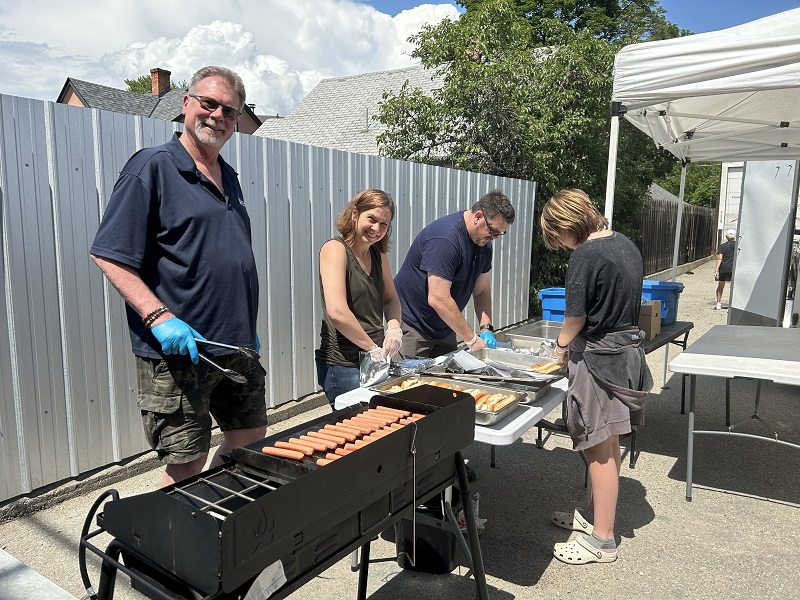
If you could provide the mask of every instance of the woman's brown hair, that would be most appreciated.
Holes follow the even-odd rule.
[[[391,215],[390,221],[394,219],[395,207],[393,200],[389,194],[381,190],[375,189],[368,189],[361,192],[348,202],[337,218],[336,227],[346,244],[351,247],[356,235],[354,219],[352,218],[354,210],[358,216],[363,212],[377,208],[384,207],[389,208]],[[385,236],[375,244],[380,253],[388,253],[390,243],[391,221]]]
[[[566,248],[560,241],[560,235],[566,233],[572,236],[577,244],[581,244],[585,242],[590,234],[608,227],[608,221],[596,208],[587,194],[579,189],[566,189],[558,192],[551,197],[543,208],[540,219],[545,245],[550,249]]]

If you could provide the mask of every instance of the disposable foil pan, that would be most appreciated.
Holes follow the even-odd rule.
[[[479,380],[473,381],[449,378],[418,375],[411,374],[385,381],[368,389],[385,394],[390,393],[393,386],[399,386],[408,379],[416,379],[425,383],[446,383],[452,386],[458,385],[463,389],[477,389],[486,394],[502,393],[508,395],[513,395],[517,398],[499,411],[493,412],[476,409],[475,423],[479,425],[491,425],[498,422],[515,411],[520,402],[529,398],[530,392],[506,388],[494,385],[487,385]],[[537,394],[542,390],[537,390]]]
[[[546,357],[524,354],[506,350],[482,348],[482,349],[470,352],[473,356],[491,366],[498,366],[502,368],[524,371],[537,381],[542,381],[552,383],[563,376],[563,368],[553,373],[537,373],[528,371],[532,365],[543,362],[554,362],[554,360]]]

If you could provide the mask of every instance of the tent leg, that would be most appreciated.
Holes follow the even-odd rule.
[[[677,268],[679,256],[682,225],[682,219],[684,207],[684,198],[685,186],[687,163],[683,161],[682,165],[679,198],[675,235],[673,255],[673,261],[671,275],[671,281],[675,282],[677,273]]]
[[[616,174],[617,155],[619,134],[619,122],[622,117],[619,113],[618,107],[612,107],[612,115],[610,133],[609,151],[605,206],[605,217],[608,221],[608,228],[612,230],[612,222],[614,201]]]

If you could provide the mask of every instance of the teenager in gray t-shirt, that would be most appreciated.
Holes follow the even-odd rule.
[[[544,206],[540,220],[546,246],[551,249],[564,248],[572,250],[567,272],[565,320],[556,342],[558,362],[568,366],[569,382],[567,393],[567,426],[575,448],[584,452],[588,464],[591,486],[589,506],[581,511],[553,513],[551,521],[557,526],[583,533],[570,542],[555,545],[553,552],[556,559],[569,564],[586,564],[592,562],[614,562],[617,557],[614,529],[621,459],[619,437],[631,431],[633,415],[640,416],[646,394],[653,384],[641,347],[641,333],[637,326],[641,296],[643,266],[638,249],[622,234],[608,230],[608,221],[601,215],[584,191],[573,189],[558,192]]]

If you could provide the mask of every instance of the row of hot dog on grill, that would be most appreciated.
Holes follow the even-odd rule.
[[[269,455],[292,460],[304,461],[316,453],[320,455],[313,461],[319,466],[323,466],[348,454],[423,417],[424,415],[380,405],[333,424],[327,424],[320,429],[282,441],[277,441],[271,446],[263,446],[262,452]]]

